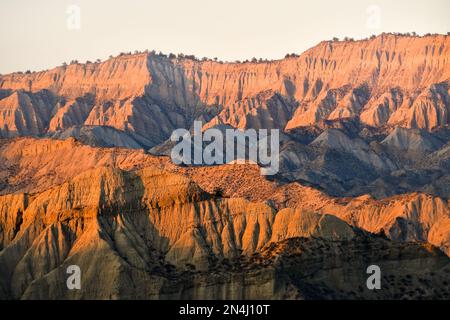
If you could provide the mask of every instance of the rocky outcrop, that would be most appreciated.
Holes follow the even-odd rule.
[[[45,131],[49,124],[49,122],[53,108],[57,101],[56,97],[51,93],[47,91],[40,91],[36,93],[27,92],[22,90],[12,91],[11,94],[0,100],[0,108],[1,112],[0,123],[0,136],[7,137],[13,137],[19,135],[38,135]]]
[[[25,195],[18,195],[14,201],[6,196],[0,197],[0,204],[7,203],[7,215],[0,215],[3,233],[8,236],[0,253],[0,294],[2,298],[204,298],[208,297],[225,298],[315,298],[325,295],[329,297],[352,298],[351,292],[360,292],[354,297],[371,295],[364,289],[365,279],[355,274],[342,292],[340,286],[333,285],[341,273],[360,274],[372,263],[380,263],[386,276],[391,275],[397,280],[414,277],[408,288],[416,289],[419,281],[428,277],[422,270],[425,265],[438,275],[431,279],[434,285],[448,273],[449,259],[435,250],[415,244],[397,244],[363,233],[333,215],[315,213],[307,210],[286,208],[278,212],[266,203],[251,202],[242,198],[222,198],[207,193],[186,177],[151,168],[130,172],[100,167],[81,174],[67,182],[37,194],[24,201]],[[81,290],[70,291],[65,287],[66,267],[75,264],[81,268],[83,277]],[[449,294],[445,286],[439,285],[433,290],[431,284],[423,287],[424,293],[414,293],[422,297],[445,298]],[[377,297],[393,297],[404,292],[398,287],[384,291]],[[21,218],[14,218],[14,212],[21,212]],[[400,265],[407,274],[398,273]]]
[[[390,148],[396,149],[401,152],[405,152],[414,153],[419,157],[431,152],[437,151],[443,146],[443,142],[432,135],[425,132],[421,132],[420,130],[410,130],[398,127],[397,127],[380,143],[387,146]]]
[[[1,77],[1,85],[2,89],[21,90],[36,92],[47,89],[56,94],[70,99],[74,99],[90,94],[94,95],[97,101],[118,100],[122,100],[133,96],[137,96],[143,93],[143,84],[150,82],[147,66],[147,55],[142,54],[131,56],[123,56],[100,63],[74,64],[55,68],[51,70],[27,74],[21,74],[15,73]]]
[[[70,138],[73,138],[87,145],[103,147],[116,147],[134,149],[139,149],[153,145],[152,142],[138,135],[124,132],[111,127],[103,126],[74,126],[62,131],[58,131],[48,135],[53,139],[66,140]]]
[[[93,250],[98,257],[110,263],[106,268],[114,268],[114,263],[121,265],[125,261],[150,273],[148,266],[159,262],[151,255],[152,249],[164,255],[167,262],[182,268],[187,264],[193,264],[199,269],[207,269],[211,258],[232,258],[240,254],[251,255],[268,243],[273,232],[277,239],[286,237],[283,230],[284,221],[277,222],[273,209],[262,203],[251,203],[243,199],[214,199],[183,177],[151,169],[130,173],[112,169],[99,168],[83,173],[68,182],[37,195],[24,208],[23,201],[9,202],[8,215],[2,215],[3,232],[7,237],[6,248],[0,252],[3,290],[16,298],[25,294],[32,282],[47,276],[65,260],[81,260],[79,265],[85,270],[95,267],[95,272],[101,272],[102,268],[91,261],[89,251]],[[337,237],[326,228],[333,228],[334,221],[316,216],[305,222],[308,231],[332,239]],[[23,210],[21,221],[9,221],[14,212]],[[292,228],[289,237],[308,234]],[[350,228],[342,236],[350,238],[353,234]],[[108,293],[107,288],[100,288],[103,295]],[[10,201],[3,196],[2,203]]]
[[[450,54],[449,37],[443,35],[416,37],[382,34],[374,39],[357,41],[324,41],[299,56],[275,61],[252,63],[226,63],[173,58],[152,54],[121,55],[101,63],[73,64],[45,71],[28,74],[14,73],[0,77],[1,101],[0,126],[1,136],[38,135],[65,129],[75,125],[103,125],[140,135],[155,145],[167,139],[175,128],[190,128],[194,119],[202,119],[208,127],[225,124],[240,128],[270,128],[289,129],[313,125],[322,120],[357,118],[364,124],[377,127],[387,125],[430,130],[449,124],[449,84],[450,72],[446,66]]]
[[[278,178],[284,181],[296,181],[320,188],[329,194],[335,196],[358,196],[366,194],[379,198],[410,192],[424,192],[448,198],[449,194],[446,186],[450,173],[445,149],[450,137],[447,130],[428,132],[416,129],[396,128],[388,133],[380,129],[361,127],[352,123],[329,123],[324,128],[314,127],[304,131],[295,130],[289,133],[289,139],[282,143],[280,150],[280,170]]]
[[[413,298],[449,299],[448,283],[450,247],[450,187],[449,78],[449,36],[410,37],[383,34],[373,39],[358,41],[324,41],[297,57],[267,62],[226,63],[152,54],[121,55],[101,63],[73,64],[38,73],[0,75],[0,283],[0,299],[85,298],[97,299],[228,298],[238,299]],[[191,128],[193,120],[202,120],[204,128],[281,128],[280,172],[265,179],[256,164],[231,164],[216,166],[175,166],[167,155],[174,143],[167,140],[175,128]],[[370,292],[365,285],[367,267],[372,264],[382,267],[384,289]],[[82,271],[82,290],[66,290],[67,266],[78,265]]]
[[[0,181],[4,193],[22,192],[33,193],[41,191],[62,183],[85,171],[101,166],[115,167],[127,170],[136,169],[152,165],[158,167],[161,162],[169,162],[164,158],[159,158],[146,154],[142,149],[138,150],[95,148],[85,145],[72,138],[64,140],[18,138],[13,144],[6,140],[1,141]]]
[[[149,155],[140,150],[131,150],[116,148],[95,148],[87,146],[73,140],[59,141],[48,139],[39,139],[21,138],[14,141],[4,141],[0,148],[1,184],[0,194],[4,194],[37,193],[67,182],[84,172],[100,167],[107,167],[127,171],[134,171],[149,167],[166,172],[187,177],[208,193],[217,194],[229,198],[242,198],[254,202],[268,202],[277,210],[285,208],[302,208],[308,211],[335,215],[351,224],[374,233],[384,233],[389,237],[396,240],[426,241],[449,253],[449,234],[448,221],[450,213],[448,201],[439,197],[418,193],[400,195],[377,200],[367,195],[354,198],[335,198],[313,188],[294,183],[280,185],[276,182],[268,180],[260,176],[259,169],[256,165],[242,164],[206,167],[180,167],[173,165],[168,158]],[[21,207],[13,210],[14,215],[25,210]],[[333,140],[328,140],[336,148],[342,146]],[[296,213],[286,212],[282,214],[295,217]],[[5,203],[5,210],[11,210]],[[426,160],[426,165],[430,167],[430,162]],[[19,200],[7,200],[15,203]],[[298,220],[296,217],[287,220]],[[14,225],[14,221],[7,224]]]

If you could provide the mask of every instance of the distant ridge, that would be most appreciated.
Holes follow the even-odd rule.
[[[26,74],[16,73],[0,76],[0,135],[4,137],[23,135],[41,135],[75,126],[106,125],[125,132],[132,132],[158,144],[167,139],[173,129],[180,127],[189,128],[195,119],[203,119],[207,128],[221,123],[241,128],[272,128],[289,129],[312,125],[321,120],[358,118],[362,124],[378,127],[387,125],[430,130],[449,125],[450,36],[441,35],[420,37],[384,34],[372,39],[357,41],[325,41],[297,56],[271,62],[225,63],[166,57],[151,53],[124,55],[99,63],[73,64],[41,72]]]

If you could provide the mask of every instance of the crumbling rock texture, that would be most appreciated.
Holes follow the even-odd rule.
[[[420,37],[383,34],[367,41],[324,41],[300,55],[270,62],[225,63],[163,56],[152,53],[121,55],[100,63],[73,64],[40,72],[0,75],[0,298],[7,299],[336,299],[449,299],[450,251],[450,96],[450,36],[438,35]],[[203,128],[280,129],[280,170],[275,176],[263,177],[255,163],[206,166],[175,166],[168,156],[173,145],[168,139],[175,128],[191,129],[195,120],[202,120]],[[366,268],[374,263],[382,269],[381,290],[368,290]],[[81,267],[81,290],[67,290],[67,268],[71,264]]]
[[[448,286],[443,285],[448,278],[450,226],[449,203],[443,199],[423,194],[412,194],[377,200],[368,196],[356,198],[333,198],[315,189],[295,183],[279,184],[261,177],[257,166],[248,164],[207,167],[177,167],[167,159],[146,154],[141,151],[113,148],[99,148],[87,146],[73,140],[31,139],[6,140],[1,149],[2,163],[8,165],[10,160],[16,165],[3,169],[2,195],[0,199],[0,293],[2,298],[95,298],[133,298],[150,299],[173,298],[293,298],[297,299],[370,298],[448,298]],[[381,265],[387,289],[375,293],[365,287],[365,270],[369,264]],[[80,266],[82,273],[82,290],[68,290],[66,286],[66,267],[74,264]],[[26,184],[14,183],[20,176],[29,177]],[[53,173],[43,177],[41,169]]]

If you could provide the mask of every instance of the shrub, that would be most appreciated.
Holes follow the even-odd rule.
[[[216,198],[217,197],[223,197],[223,189],[219,187],[216,187],[215,189],[214,187],[213,194]]]

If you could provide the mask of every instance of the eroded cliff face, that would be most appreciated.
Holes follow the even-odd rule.
[[[240,164],[206,167],[180,167],[173,164],[169,158],[150,155],[140,150],[130,150],[119,148],[96,148],[84,145],[74,140],[63,140],[20,138],[15,140],[5,140],[0,148],[1,170],[0,193],[12,198],[10,194],[37,193],[69,181],[83,172],[92,170],[99,167],[106,167],[131,172],[148,167],[186,177],[208,193],[213,194],[218,193],[225,198],[243,198],[255,203],[269,201],[271,207],[278,211],[284,208],[299,208],[318,213],[335,215],[352,225],[374,233],[383,233],[391,239],[403,241],[426,241],[438,247],[448,254],[450,253],[450,229],[449,224],[450,212],[448,199],[420,193],[405,194],[381,199],[375,199],[368,195],[352,198],[340,198],[332,197],[316,189],[296,183],[279,184],[275,181],[270,181],[261,176],[257,165]],[[4,216],[14,220],[17,212],[23,212],[25,209],[13,209],[6,203],[25,203],[26,197],[21,200],[5,198]],[[289,220],[298,221],[297,212],[287,211],[282,214],[289,216]],[[9,210],[14,213],[7,216]]]
[[[227,124],[240,128],[270,128],[289,129],[313,125],[322,120],[357,118],[364,124],[377,127],[388,125],[429,130],[447,125],[449,120],[450,37],[442,35],[421,37],[398,36],[383,34],[371,40],[334,42],[328,41],[322,42],[299,56],[276,61],[255,63],[226,63],[169,58],[152,54],[123,55],[100,63],[76,64],[30,74],[8,74],[0,77],[1,100],[0,127],[2,136],[39,135],[65,129],[75,125],[105,125],[141,136],[150,141],[150,146],[160,143],[168,138],[173,129],[181,127],[190,128],[194,119],[201,119],[205,124],[205,128],[220,124]]]
[[[312,188],[295,183],[279,185],[260,176],[258,166],[248,164],[207,167],[176,167],[167,159],[146,154],[141,151],[116,148],[95,148],[70,140],[20,138],[4,141],[1,148],[2,178],[0,202],[0,297],[5,298],[294,298],[300,299],[323,298],[446,298],[449,293],[444,283],[448,277],[450,238],[450,213],[448,201],[423,194],[411,194],[376,200],[368,196],[356,198],[334,198]],[[381,266],[390,289],[376,294],[365,288],[365,268],[374,263]],[[83,290],[71,291],[66,288],[66,268],[73,264],[80,266],[83,273]]]
[[[73,99],[90,94],[94,95],[97,101],[118,100],[126,99],[133,96],[137,96],[143,93],[144,85],[150,81],[147,66],[147,55],[143,54],[131,56],[123,56],[100,63],[80,64],[72,64],[65,67],[58,67],[51,70],[27,74],[21,74],[15,73],[8,75],[2,76],[2,89],[21,90],[34,92],[38,92],[44,90],[48,90],[59,96],[62,96],[68,99]]]
[[[125,262],[150,275],[155,267],[164,267],[158,255],[164,256],[164,261],[182,269],[190,263],[200,270],[207,270],[214,260],[232,259],[243,254],[248,256],[258,251],[274,237],[275,242],[286,237],[284,216],[276,217],[274,209],[263,203],[252,203],[241,198],[229,199],[213,198],[186,178],[152,169],[129,173],[115,169],[99,168],[86,172],[63,184],[33,196],[26,205],[20,195],[13,203],[10,196],[1,196],[0,202],[8,213],[2,216],[2,230],[6,237],[3,242],[4,248],[0,254],[3,291],[17,298],[24,295],[33,281],[52,276],[52,271],[57,268],[65,261],[77,261],[82,269],[98,274],[105,272],[111,276],[110,280],[113,284],[121,272],[114,270]],[[304,223],[304,229],[290,229],[289,237],[315,234],[328,239],[353,237],[353,233],[350,227],[334,218],[310,213]],[[342,236],[334,234],[325,228],[329,223],[340,225],[344,230]],[[97,292],[85,292],[87,296],[99,294],[108,295],[111,289],[99,287]],[[14,220],[13,212],[22,212],[21,221]]]
[[[423,270],[424,266],[436,273],[431,282],[435,285],[448,274],[449,258],[430,247],[411,243],[399,244],[362,232],[333,215],[316,213],[302,208],[277,210],[263,202],[251,202],[243,198],[222,198],[207,193],[186,177],[152,168],[131,172],[110,168],[100,167],[81,174],[67,182],[32,196],[0,196],[0,209],[9,213],[1,215],[2,232],[5,236],[0,253],[0,293],[2,298],[248,298],[339,298],[372,297],[376,298],[400,296],[405,293],[399,287],[376,295],[364,289],[364,278],[360,275],[371,262],[382,263],[386,277],[391,276],[398,281],[408,276],[414,279],[406,287],[414,289],[416,283],[430,277]],[[73,264],[78,265],[83,273],[82,290],[70,291],[65,287],[66,267]],[[448,296],[448,288],[441,285],[434,289],[430,286],[424,286],[424,293],[413,293],[421,297],[442,298]],[[337,286],[332,284],[347,273],[352,282]]]
[[[322,42],[299,56],[276,61],[253,63],[228,63],[171,58],[153,54],[123,55],[101,63],[75,64],[43,72],[0,76],[0,195],[0,298],[222,298],[245,299],[287,298],[449,298],[450,215],[449,82],[449,36],[406,37],[383,34],[369,41]],[[203,121],[204,127],[281,128],[280,172],[269,180],[261,175],[258,165],[242,164],[196,167],[174,165],[166,155],[171,146],[167,139],[175,128],[190,128],[195,118]],[[372,263],[381,266],[388,289],[374,292],[365,288],[366,268]],[[84,281],[80,291],[66,290],[67,265],[80,265]],[[15,136],[47,136],[41,138]]]

